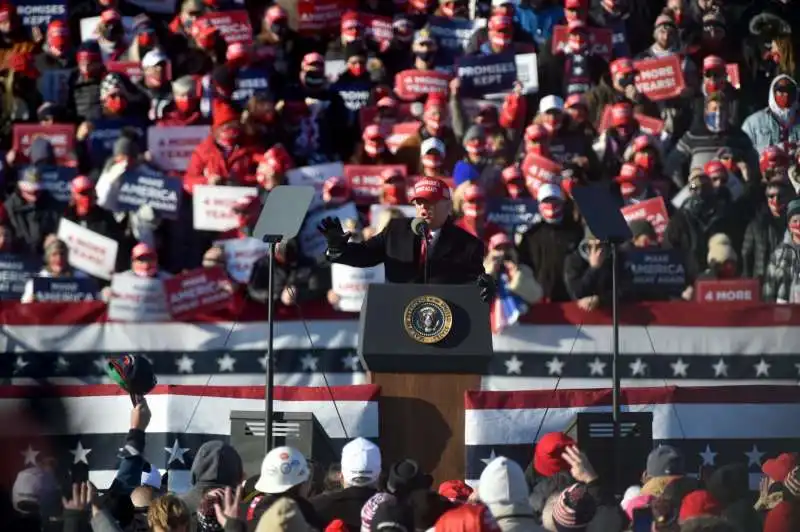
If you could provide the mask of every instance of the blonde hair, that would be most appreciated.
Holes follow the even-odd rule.
[[[775,38],[774,41],[780,54],[779,67],[781,73],[793,77],[795,76],[795,72],[796,64],[794,54],[794,49],[791,38],[790,36],[781,36]]]
[[[169,531],[188,526],[190,522],[190,514],[187,506],[181,499],[174,495],[168,494],[157,499],[150,504],[147,515],[148,526],[152,529]]]

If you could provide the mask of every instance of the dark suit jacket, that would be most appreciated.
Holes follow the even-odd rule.
[[[346,248],[340,256],[330,258],[334,262],[356,267],[369,267],[384,263],[386,281],[393,283],[423,283],[424,279],[420,261],[421,238],[411,232],[410,219],[392,219],[382,232],[362,243],[348,243]],[[428,257],[429,269],[428,284],[466,284],[475,282],[480,274],[484,272],[483,266],[484,248],[482,241],[456,226],[449,220],[443,227]]]

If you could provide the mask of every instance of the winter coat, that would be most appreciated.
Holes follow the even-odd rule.
[[[682,136],[674,149],[665,160],[665,173],[680,188],[687,183],[690,170],[703,167],[709,161],[717,158],[717,154],[721,148],[728,148],[733,152],[734,158],[744,161],[747,165],[750,177],[758,175],[758,155],[753,148],[753,144],[748,137],[740,130],[730,126],[724,131],[716,133],[709,131],[702,119],[698,118],[693,127]]]
[[[335,519],[341,519],[347,526],[349,530],[359,530],[361,523],[361,509],[370,498],[378,492],[372,487],[351,486],[339,491],[324,493],[313,498],[310,501],[323,523],[329,523]]]
[[[46,236],[57,231],[61,207],[49,193],[45,191],[40,192],[40,195],[35,203],[27,203],[20,195],[19,191],[15,191],[9,197],[4,204],[14,236],[26,252],[38,256],[43,252],[42,245]]]
[[[772,254],[762,286],[762,298],[764,302],[774,302],[782,304],[793,302],[792,291],[793,284],[800,274],[800,247],[791,242],[781,242]]]
[[[525,264],[532,269],[543,291],[543,297],[548,301],[564,302],[571,299],[564,282],[564,265],[566,257],[580,242],[583,236],[583,230],[578,223],[574,221],[566,212],[563,221],[556,224],[541,222],[531,227],[523,236],[518,248],[520,263]]]
[[[67,111],[72,120],[78,122],[82,122],[91,116],[101,106],[100,95],[100,86],[102,79],[86,78],[82,77],[76,69],[69,80],[69,89],[67,105]]]
[[[779,75],[771,82],[767,107],[749,116],[742,125],[742,130],[751,140],[754,147],[759,153],[769,146],[787,142],[800,143],[800,120],[798,122],[796,105],[792,112],[788,127],[784,127],[784,122],[778,118],[782,110],[777,105],[774,98],[774,87],[778,80],[789,79],[797,86],[795,80],[785,75]]]
[[[197,146],[192,154],[191,158],[184,175],[184,189],[188,194],[192,194],[194,186],[208,184],[208,176],[217,174],[224,179],[224,183],[236,185],[247,185],[254,174],[256,163],[255,157],[257,153],[252,148],[238,145],[227,156],[214,140],[213,132]]]
[[[768,209],[764,208],[757,213],[746,227],[741,253],[742,277],[757,278],[763,282],[771,256],[782,241],[786,232],[786,222],[784,217],[774,217]]]

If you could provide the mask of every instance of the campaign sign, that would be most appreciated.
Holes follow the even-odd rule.
[[[381,16],[363,13],[359,13],[359,20],[365,29],[366,36],[375,42],[379,44],[382,49],[388,46],[393,36],[392,19],[388,17]]]
[[[41,261],[35,258],[27,257],[10,253],[0,253],[0,300],[19,300],[25,289],[26,282],[34,276],[41,269]]]
[[[728,82],[736,89],[740,89],[741,85],[740,69],[738,63],[727,63],[726,66],[726,70]]]
[[[628,223],[635,220],[645,220],[651,223],[660,241],[667,226],[669,221],[669,216],[662,196],[657,196],[640,202],[636,204],[626,206],[620,209],[623,216]]]
[[[685,88],[685,82],[681,66],[681,58],[677,55],[671,55],[664,57],[639,60],[634,62],[634,67],[637,72],[635,81],[637,89],[651,100],[656,101],[667,100],[679,97]]]
[[[224,232],[238,227],[238,217],[232,210],[238,200],[245,197],[254,197],[259,193],[256,187],[221,186],[207,185],[196,185],[193,189],[193,210],[194,228],[200,230]]]
[[[268,73],[263,69],[252,67],[248,67],[240,69],[235,80],[235,88],[231,99],[238,104],[245,105],[250,98],[256,93],[262,91],[269,90]]]
[[[521,167],[524,173],[526,180],[530,179],[540,183],[548,183],[559,184],[561,181],[561,165],[552,160],[534,153],[529,153],[524,159]]]
[[[538,58],[536,53],[529,53],[521,54],[517,53],[514,58],[516,69],[516,81],[522,85],[522,94],[534,94],[539,92]],[[498,99],[503,100],[507,96],[506,92],[495,94],[486,94],[484,98],[496,100]]]
[[[77,176],[77,169],[73,167],[62,167],[64,166],[52,167],[38,167],[39,176],[41,180],[40,183],[44,189],[48,191],[53,197],[57,201],[61,203],[68,203],[71,197],[70,185],[72,180]]]
[[[685,288],[687,280],[683,256],[681,250],[659,250],[636,249],[625,252],[625,264],[631,275],[633,293],[643,300],[662,300],[680,296]]]
[[[16,7],[16,11],[21,23],[24,27],[29,29],[35,27],[43,28],[47,26],[52,19],[67,19],[67,11],[66,0],[16,0],[10,4]]]
[[[761,290],[760,281],[756,279],[744,278],[740,279],[710,280],[700,280],[696,282],[695,290],[697,302],[708,303],[755,303],[761,301]]]
[[[405,177],[407,173],[407,167],[404,165],[344,165],[344,176],[348,181],[351,188],[354,194],[357,205],[370,205],[377,201],[383,184],[381,176],[382,172],[391,169],[398,171]]]
[[[301,253],[306,257],[316,259],[323,255],[327,247],[325,239],[319,232],[317,228],[322,219],[330,216],[336,217],[343,223],[349,220],[358,220],[359,216],[354,202],[349,202],[339,207],[332,209],[321,209],[307,214],[299,233],[298,238]]]
[[[143,205],[148,205],[162,217],[173,220],[177,219],[182,193],[182,182],[180,178],[170,177],[144,165],[138,165],[127,170],[122,175],[122,183],[118,195],[117,202],[120,210],[127,211],[136,211]]]
[[[197,315],[228,307],[232,301],[234,289],[233,285],[225,271],[220,265],[212,268],[198,268],[167,279],[163,282],[169,311],[173,319],[181,321],[189,319]]]
[[[606,61],[610,61],[613,53],[613,34],[611,30],[606,28],[588,27],[589,46],[590,54],[602,57]],[[552,42],[552,54],[564,53],[568,40],[568,30],[566,25],[557,25],[553,27]]]
[[[202,17],[218,29],[222,36],[228,44],[241,43],[248,45],[252,43],[252,38],[253,32],[247,11],[243,10],[232,10],[207,13]]]
[[[146,137],[147,129],[142,125],[127,119],[101,119],[93,121],[93,129],[88,137],[88,148],[92,166],[101,168],[105,165],[106,160],[112,153],[114,144],[119,138],[124,127],[136,131],[142,151],[146,149]]]
[[[83,227],[63,217],[60,221],[57,233],[58,238],[66,244],[69,250],[68,262],[72,267],[98,278],[110,280],[115,270],[118,250],[118,242],[112,239]]]
[[[99,288],[95,279],[89,278],[67,278],[35,277],[32,279],[33,285],[34,301],[39,302],[56,302],[60,303],[69,302],[81,302],[94,301],[100,298]]]
[[[184,172],[188,166],[188,164],[195,149],[210,133],[210,126],[204,125],[191,125],[189,126],[151,126],[148,130],[148,150],[154,164],[168,172]]]
[[[521,232],[532,225],[538,212],[538,204],[536,200],[531,198],[522,198],[518,199],[508,198],[490,198],[487,203],[486,216],[486,221],[497,225],[503,228],[506,232],[510,233]]]
[[[261,240],[256,238],[246,237],[248,238],[230,239],[222,240],[214,242],[214,245],[223,249],[225,256],[227,272],[231,279],[239,283],[248,283],[252,274],[253,268],[257,261],[268,254],[269,250],[269,245]]]
[[[396,153],[399,148],[407,138],[417,133],[420,127],[420,122],[401,122],[393,125],[389,135],[386,140],[387,147],[391,153]]]
[[[337,82],[330,86],[332,91],[336,92],[341,97],[346,108],[352,113],[356,113],[368,103],[371,87],[366,83]]]
[[[310,186],[315,187],[316,193],[308,210],[313,210],[317,209],[323,205],[321,193],[322,187],[327,178],[344,175],[344,167],[342,163],[338,162],[335,163],[327,163],[302,167],[289,170],[286,174],[287,184],[299,186]]]
[[[135,61],[106,61],[106,68],[108,72],[112,72],[120,74],[126,77],[132,82],[137,83],[143,79],[143,70],[140,63]]]
[[[37,84],[44,101],[53,103],[60,106],[66,106],[68,100],[69,90],[69,81],[72,71],[69,69],[51,69],[41,72]]]
[[[382,213],[389,210],[395,211],[401,213],[404,218],[412,218],[416,217],[416,208],[411,205],[395,205],[373,204],[370,205],[369,216],[370,226],[374,228],[378,228],[378,223]]]
[[[458,57],[463,55],[469,42],[471,37],[477,28],[475,21],[471,20],[453,19],[442,17],[434,16],[428,18],[428,28],[438,44],[439,50],[437,64],[444,65],[452,65]]]
[[[517,67],[513,51],[508,53],[463,57],[458,60],[456,71],[461,83],[459,92],[466,97],[480,97],[487,94],[504,92],[511,89],[517,79]]]
[[[399,73],[395,76],[395,92],[399,98],[409,101],[418,99],[433,93],[448,95],[450,76],[445,73],[436,71],[406,70]]]
[[[355,3],[354,1],[346,0],[297,0],[296,4],[297,8],[297,26],[296,30],[303,36],[311,36],[321,33],[339,33],[341,18],[344,12],[353,8]]]
[[[114,275],[111,281],[111,295],[108,305],[107,313],[109,321],[140,322],[156,322],[169,321],[170,317],[167,307],[163,281],[157,278],[141,277],[128,272]]]
[[[658,138],[662,133],[664,129],[664,121],[657,118],[652,117],[639,113],[634,113],[634,117],[639,124],[641,132]],[[611,123],[611,105],[606,105],[603,110],[603,111],[598,128],[601,133],[609,128]]]
[[[24,160],[28,160],[31,146],[35,139],[39,137],[46,138],[53,147],[58,162],[64,164],[72,159],[75,146],[75,127],[70,124],[55,124],[50,126],[35,124],[13,124],[12,129],[12,147]]]
[[[100,37],[96,30],[100,20],[100,16],[97,16],[80,19],[80,33],[81,41],[94,40],[98,40]],[[122,21],[127,42],[132,42],[134,35],[133,29],[134,23],[134,17],[123,16]],[[104,61],[108,60],[104,51],[103,56]]]
[[[339,301],[334,305],[334,309],[344,312],[360,312],[369,284],[385,282],[385,270],[383,264],[366,268],[358,268],[335,263],[330,266],[332,289],[339,297]]]

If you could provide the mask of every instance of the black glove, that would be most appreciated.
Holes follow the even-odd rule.
[[[328,249],[334,252],[342,252],[352,233],[349,232],[345,233],[341,226],[340,220],[336,217],[327,217],[320,222],[317,229],[325,237],[328,247]]]
[[[496,286],[493,278],[487,274],[483,273],[478,276],[477,281],[477,285],[480,289],[480,296],[482,301],[487,303],[495,296],[496,290]]]

